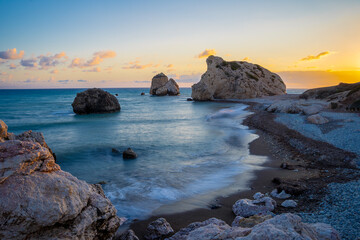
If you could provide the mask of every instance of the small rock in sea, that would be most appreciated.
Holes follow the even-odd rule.
[[[112,152],[115,153],[120,153],[120,151],[118,149],[112,148]]]
[[[174,231],[170,225],[166,220],[165,218],[160,218],[150,223],[147,228],[146,233],[144,237],[149,240],[157,239],[161,239],[169,234],[174,232]]]
[[[247,218],[245,218],[238,216],[236,217],[232,223],[232,227],[253,228],[254,226],[265,221],[272,218],[272,216],[270,215],[255,215]]]
[[[294,170],[295,169],[293,165],[289,165],[288,163],[284,162],[280,165],[280,168],[290,170]]]
[[[253,197],[253,198],[257,200],[263,198],[264,196],[265,195],[260,192],[258,192],[254,194]]]
[[[270,214],[272,210],[273,211],[276,206],[276,201],[269,197],[264,197],[257,200],[243,199],[238,200],[233,206],[232,209],[236,216],[248,217],[259,214]]]
[[[129,148],[123,152],[123,158],[126,159],[133,159],[137,158],[137,154],[130,148]]]
[[[142,96],[146,94],[144,93],[143,91],[141,94]]]
[[[279,194],[278,191],[279,190],[275,189],[270,193],[272,197],[278,198],[281,199],[285,199],[291,197],[291,195],[286,193],[283,189]]]
[[[187,101],[193,101],[193,99],[191,98],[187,98]]]
[[[101,181],[97,183],[101,185],[107,184],[107,182],[105,181]]]
[[[115,96],[118,96],[118,94],[115,94]]]
[[[115,239],[118,240],[138,240],[140,239],[136,236],[134,231],[130,229],[126,231],[119,236],[116,236]]]
[[[293,200],[286,200],[280,205],[287,208],[295,208],[297,205],[297,203]]]

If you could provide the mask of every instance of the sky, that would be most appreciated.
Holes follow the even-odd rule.
[[[206,70],[206,56],[211,55],[219,56],[229,61],[240,60],[258,64],[280,75],[289,88],[309,88],[333,85],[343,82],[360,82],[360,0],[305,0],[301,1],[289,0],[260,0],[256,1],[232,0],[152,1],[119,1],[25,0],[0,0],[0,88],[76,88],[99,87],[149,87],[152,77],[158,73],[163,72],[177,81],[181,87],[189,87],[200,80],[201,76]]]

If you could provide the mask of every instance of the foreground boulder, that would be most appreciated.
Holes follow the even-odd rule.
[[[219,57],[211,56],[206,60],[207,66],[207,71],[202,76],[200,82],[192,86],[192,98],[196,101],[205,101],[217,99],[242,99],[285,94],[286,90],[286,86],[280,77],[276,74],[258,65],[242,61],[238,61],[228,62]]]
[[[175,80],[171,78],[168,81],[168,77],[165,74],[161,73],[153,77],[153,78],[151,83],[150,92],[151,95],[162,96],[168,95],[173,96],[178,95],[180,94],[179,87]]]
[[[273,211],[276,206],[276,201],[269,197],[264,197],[257,199],[253,200],[247,199],[241,199],[236,202],[233,206],[232,209],[235,214],[235,215],[243,217],[249,217],[255,215],[261,214],[262,215],[267,215],[271,213],[271,211]]]
[[[79,114],[104,113],[108,113],[120,111],[121,107],[116,97],[108,92],[98,88],[94,88],[78,93],[72,104],[73,109],[74,113]]]
[[[166,220],[165,218],[160,218],[150,223],[147,228],[145,236],[145,239],[151,240],[160,239],[174,232],[174,231],[170,225]]]
[[[287,213],[285,214],[281,214],[257,224],[253,228],[239,227],[235,226],[231,227],[221,220],[214,218],[212,218],[202,222],[195,222],[182,229],[169,238],[169,240],[191,240],[200,239],[204,240],[223,239],[252,240],[268,239],[285,240],[293,239],[302,240],[312,239],[313,240],[340,240],[340,237],[337,231],[329,225],[321,223],[309,224],[302,222],[300,217],[293,214]]]
[[[311,89],[306,91],[300,95],[300,98],[307,99],[318,99],[325,100],[331,103],[330,107],[334,109],[338,108],[343,109],[354,110],[358,111],[357,106],[356,102],[360,103],[360,82],[352,84],[340,83],[340,85],[327,87]]]
[[[116,210],[104,193],[100,185],[92,185],[80,180],[68,173],[61,170],[59,165],[57,165],[49,149],[32,140],[6,140],[0,144],[0,239],[111,239],[122,222],[116,214]]]

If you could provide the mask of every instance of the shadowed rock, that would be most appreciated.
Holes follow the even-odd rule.
[[[121,107],[116,97],[113,95],[101,89],[97,88],[93,88],[82,92],[78,93],[72,104],[73,109],[74,113],[79,114],[103,113],[107,113],[116,112],[120,111]]]
[[[126,159],[133,159],[137,158],[137,154],[130,148],[126,149],[128,150],[123,151],[123,158]]]
[[[145,236],[145,239],[152,240],[156,239],[160,239],[174,232],[174,231],[170,225],[166,220],[165,218],[160,218],[150,223],[147,228]]]

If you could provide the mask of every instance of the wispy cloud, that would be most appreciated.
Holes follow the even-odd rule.
[[[6,50],[8,51],[1,51],[0,54],[0,58],[3,59],[13,59],[11,60],[17,59],[21,59],[23,57],[24,53],[24,51],[19,51],[21,52],[17,53],[17,49],[15,48],[11,49]]]
[[[56,54],[52,56],[50,55],[45,56],[43,55],[38,56],[39,61],[38,65],[41,66],[41,69],[47,69],[51,67],[53,67],[61,63],[60,59],[62,58],[66,59],[68,58],[65,53],[66,52],[62,52],[57,54]]]
[[[67,84],[71,82],[73,82],[73,80],[59,80],[56,82],[63,84]]]
[[[146,64],[141,65],[139,60],[137,60],[135,61],[124,64],[126,65],[121,68],[124,69],[145,69],[147,68],[155,66],[152,63]]]
[[[216,53],[215,49],[207,49],[205,50],[196,56],[196,58],[205,58],[212,55],[215,55]]]
[[[89,81],[86,80],[77,80],[77,82],[79,82],[84,83]]]
[[[86,61],[84,59],[76,58],[73,59],[69,67],[73,68],[75,67],[82,68],[94,66],[98,65],[106,58],[114,58],[116,55],[117,54],[113,51],[103,51],[99,52],[95,52],[90,60]]]
[[[328,51],[324,51],[326,52],[322,52],[314,56],[315,55],[310,55],[301,59],[300,61],[308,61],[320,59],[320,58],[330,54],[332,53]]]
[[[59,71],[56,69],[53,70],[49,73],[53,74],[57,74]]]
[[[101,68],[99,67],[94,67],[94,68],[87,70],[83,70],[83,72],[101,72]]]
[[[28,68],[34,68],[38,66],[37,59],[35,58],[31,58],[33,59],[23,59],[20,61],[20,65],[21,65]]]

